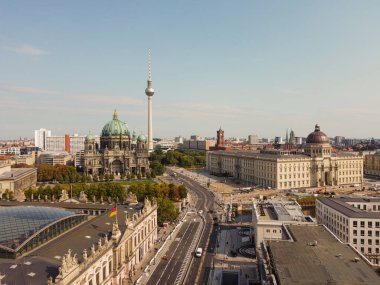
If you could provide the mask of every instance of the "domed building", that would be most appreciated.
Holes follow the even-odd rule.
[[[262,150],[260,153],[234,150],[235,151],[209,151],[206,155],[206,167],[212,174],[223,175],[233,177],[243,183],[250,185],[254,184],[272,188],[283,189],[303,188],[329,186],[350,185],[360,185],[363,180],[363,156],[353,152],[333,152],[330,140],[326,134],[321,131],[320,125],[316,123],[314,131],[308,135],[303,149],[291,150],[284,149],[280,150]]]
[[[143,176],[149,171],[149,163],[148,158],[149,156],[147,140],[144,135],[137,136],[135,132],[131,134],[127,127],[126,123],[118,119],[118,115],[115,109],[113,116],[113,119],[104,125],[101,134],[100,141],[100,145],[97,144],[92,134],[88,134],[85,139],[84,162],[84,172],[88,175],[101,175],[106,174],[123,175],[137,175],[139,174]]]

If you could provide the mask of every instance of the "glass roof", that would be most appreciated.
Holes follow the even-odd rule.
[[[46,207],[22,206],[16,206],[12,207],[6,207],[0,208],[0,245],[13,249],[15,249],[36,232],[48,225],[53,223],[58,220],[67,217],[75,215],[75,213],[62,209]]]

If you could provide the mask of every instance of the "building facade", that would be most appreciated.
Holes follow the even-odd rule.
[[[36,186],[37,180],[37,172],[36,168],[13,168],[9,165],[0,165],[0,197],[7,192],[11,192],[16,199],[24,199],[23,190],[30,188],[31,187]]]
[[[145,199],[143,203],[129,204],[127,208],[123,205],[117,206],[116,215],[111,218],[110,211],[92,218],[90,223],[88,215],[51,207],[32,206],[9,207],[2,209],[2,213],[8,212],[9,219],[1,219],[1,225],[5,228],[10,228],[14,229],[0,241],[0,256],[10,261],[0,263],[1,283],[24,285],[30,284],[67,285],[115,285],[128,284],[135,276],[135,272],[148,251],[152,249],[157,239],[157,202]],[[87,204],[80,204],[78,209],[86,209]],[[26,275],[25,271],[25,265],[29,267]],[[25,233],[19,228],[28,229]],[[75,230],[69,230],[75,226]],[[13,266],[9,266],[10,262]]]
[[[367,155],[364,156],[364,173],[368,175],[379,176],[380,178],[380,152],[376,152],[375,154],[371,154]]]
[[[97,144],[95,138],[90,134],[86,136],[84,153],[83,157],[84,165],[84,172],[88,175],[110,174],[121,175],[144,175],[149,172],[149,163],[148,159],[149,155],[147,140],[144,135],[137,136],[135,132],[131,134],[127,128],[125,122],[119,121],[117,113],[115,110],[112,121],[110,121],[103,127],[100,139],[100,144]]]
[[[46,139],[51,136],[51,132],[50,130],[42,129],[38,129],[40,130],[35,130],[34,135],[35,133],[35,141],[34,139],[35,146],[41,148],[42,150],[46,150]]]
[[[363,179],[363,156],[352,153],[332,153],[332,149],[328,138],[320,129],[319,125],[316,125],[314,130],[307,138],[303,152],[285,151],[211,151],[206,154],[206,167],[211,174],[233,177],[243,183],[260,185],[279,189],[302,188],[328,186],[333,186],[362,183]]]
[[[350,198],[342,197],[340,198],[333,198],[317,199],[316,204],[316,216],[317,222],[324,225],[344,243],[348,243],[367,258],[373,265],[380,265],[380,198]]]

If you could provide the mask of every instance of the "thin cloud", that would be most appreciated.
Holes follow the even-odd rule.
[[[84,102],[89,103],[95,103],[100,105],[109,104],[116,101],[116,104],[123,104],[135,106],[142,106],[146,104],[144,100],[131,97],[100,94],[69,93],[53,90],[38,88],[27,86],[0,86],[0,92],[6,92],[24,94],[38,95],[47,96],[59,96],[60,98],[73,99]]]
[[[21,44],[21,45],[14,47],[8,47],[7,49],[15,53],[27,55],[36,56],[40,56],[48,54],[48,52],[42,49],[34,47],[30,45],[26,44]]]

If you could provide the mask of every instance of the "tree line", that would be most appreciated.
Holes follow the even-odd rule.
[[[145,197],[149,198],[151,200],[156,199],[158,206],[157,215],[158,222],[173,221],[178,217],[179,212],[173,203],[179,201],[187,197],[187,190],[185,186],[181,185],[178,186],[173,184],[159,183],[151,181],[138,181],[130,185],[124,185],[120,183],[111,182],[99,183],[72,183],[72,197],[78,199],[82,190],[88,200],[92,202],[111,202],[116,201],[123,202],[126,200],[128,192],[135,194],[139,202],[143,202]],[[55,184],[53,187],[49,185],[41,185],[36,188],[30,188],[24,192],[27,199],[39,199],[45,199],[45,197],[49,200],[59,200],[62,195],[62,190],[66,191],[69,197],[71,197],[70,185]]]
[[[205,167],[206,163],[205,151],[193,150],[172,150],[165,153],[159,149],[153,152],[150,157],[150,166],[153,174],[158,175],[162,175],[164,172],[164,166],[177,166],[187,168],[201,168]]]

